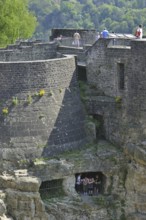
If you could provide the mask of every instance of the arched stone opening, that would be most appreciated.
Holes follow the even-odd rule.
[[[59,197],[61,197],[65,195],[65,193],[63,187],[63,179],[56,179],[58,180],[45,181],[41,183],[40,190],[39,188],[40,195],[43,201],[46,201],[52,198]]]
[[[84,195],[88,195],[90,196],[95,195],[95,196],[99,194],[104,194],[104,191],[106,183],[106,176],[101,172],[85,172],[83,173],[79,173],[75,174],[75,180],[76,178],[75,185],[75,189],[77,193]],[[86,184],[86,188],[85,186]]]

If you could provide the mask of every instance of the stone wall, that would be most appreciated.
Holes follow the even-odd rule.
[[[57,51],[60,53],[66,55],[64,54],[76,55],[77,57],[77,61],[80,62],[85,62],[86,57],[85,52],[85,50],[80,48],[74,47],[67,47],[62,45],[58,47]]]
[[[88,84],[94,87],[97,92],[97,96],[92,97],[92,93],[88,103],[89,114],[102,115],[104,118],[104,125],[105,135],[107,139],[116,143],[121,144],[125,138],[122,130],[123,122],[122,118],[123,116],[123,112],[122,110],[124,105],[123,101],[127,90],[120,90],[118,86],[118,82],[117,63],[120,62],[125,64],[125,67],[128,63],[129,57],[131,52],[129,48],[124,48],[119,46],[115,48],[110,46],[112,39],[99,39],[87,52],[87,78]],[[116,103],[116,97],[121,97],[123,103]]]
[[[24,42],[19,43],[21,44],[15,45],[10,45],[5,49],[1,49],[0,52],[0,61],[6,62],[13,61],[28,61],[39,60],[43,60],[55,58],[57,57],[57,53],[56,52],[57,48],[57,44],[55,43],[45,43],[47,44],[42,43]]]
[[[130,125],[129,129],[129,133],[133,134],[132,138],[135,140],[145,140],[146,136],[146,100],[145,96],[146,84],[146,65],[145,61],[146,49],[146,42],[145,40],[139,41],[140,40],[136,40],[131,42],[131,59],[129,60],[129,64],[127,67],[128,78],[127,85],[127,92],[126,96],[127,110],[128,121]]]
[[[146,71],[144,58],[146,41],[132,40],[128,46],[119,45],[111,46],[111,39],[99,39],[87,53],[87,80],[89,84],[94,85],[99,93],[103,95],[108,97],[113,98],[112,103],[103,110],[103,102],[99,102],[95,97],[91,105],[91,97],[89,106],[90,110],[90,114],[96,114],[98,113],[104,115],[104,124],[106,137],[111,140],[117,143],[121,143],[133,141],[140,139],[145,140],[145,104],[146,100],[144,96],[145,86],[145,71]],[[118,71],[118,67],[121,63],[124,67],[124,87],[122,90],[119,86],[120,79]],[[117,97],[120,97],[121,101],[117,102]],[[141,53],[142,49],[144,51]]]
[[[73,36],[76,31],[80,34],[82,43],[85,44],[93,44],[95,42],[96,34],[96,30],[94,29],[87,30],[85,29],[52,29],[51,40],[53,40],[55,38],[59,37],[61,35],[64,37],[62,38],[66,37],[73,38]]]
[[[0,128],[0,150],[1,158],[6,162],[10,162],[15,165],[27,159],[32,159],[36,157],[47,157],[63,151],[80,147],[85,142],[86,136],[84,129],[84,115],[79,95],[79,91],[76,76],[76,69],[75,60],[73,56],[60,59],[55,59],[44,61],[14,62],[1,62],[0,65],[1,72],[0,73],[1,81],[0,98],[1,102],[0,113],[0,119],[1,123]],[[3,163],[1,159],[2,164],[1,169],[7,169],[7,163]],[[41,89],[43,89],[45,93],[42,97],[38,95]],[[2,112],[4,108],[8,108],[8,114],[4,115]],[[14,98],[17,98],[18,103],[16,105],[12,102]]]

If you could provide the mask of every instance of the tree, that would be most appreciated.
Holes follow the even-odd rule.
[[[125,33],[133,33],[133,31],[140,23],[144,27],[146,23],[146,0],[28,0],[30,9],[34,12],[37,17],[39,25],[38,25],[34,34],[35,38],[43,33],[44,34],[40,36],[46,36],[44,35],[53,28],[83,28],[87,29],[94,28],[98,30],[98,31],[102,31],[105,26],[110,31]],[[145,32],[145,28],[144,29],[143,31]]]
[[[6,45],[14,43],[16,39],[21,38],[30,38],[35,30],[37,23],[35,16],[28,10],[28,4],[27,0],[13,0],[13,4],[11,0],[0,0],[0,45],[1,47],[5,47]]]

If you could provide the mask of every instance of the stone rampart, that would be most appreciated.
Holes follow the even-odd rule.
[[[0,75],[1,79],[0,94],[1,105],[0,110],[0,154],[2,159],[1,162],[1,169],[7,169],[7,162],[17,166],[18,166],[27,159],[30,159],[50,156],[66,150],[70,150],[76,148],[81,147],[85,140],[84,121],[84,114],[82,110],[77,81],[76,76],[76,65],[74,55],[59,59],[55,59],[32,61],[0,62]],[[6,163],[2,163],[4,159]],[[2,112],[6,110],[9,112]]]
[[[5,49],[1,49],[0,52],[0,61],[8,62],[11,61],[25,61],[42,60],[51,59],[56,58],[57,54],[56,53],[57,49],[57,45],[54,41],[54,43],[42,43],[24,42],[19,43],[21,44],[15,45],[10,45]]]
[[[62,38],[67,37],[72,37],[73,39],[73,36],[76,31],[80,34],[81,38],[81,41],[87,44],[93,44],[95,42],[96,34],[96,30],[94,29],[86,30],[88,29],[71,29],[73,28],[67,29],[61,29],[57,28],[59,29],[52,29],[51,40],[53,40],[55,38],[59,37],[61,35],[64,37]]]

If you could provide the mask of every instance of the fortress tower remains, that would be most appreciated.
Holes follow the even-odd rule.
[[[98,91],[99,95],[95,98],[90,99],[89,104],[89,113],[95,115],[99,115],[103,117],[104,125],[105,135],[107,139],[122,146],[123,144],[127,143],[144,141],[146,138],[146,100],[145,96],[146,74],[146,65],[145,61],[146,51],[146,43],[145,39],[141,40],[131,39],[115,39],[117,40],[111,39],[99,39],[90,49],[87,53],[87,80],[90,85],[94,85]]]
[[[13,48],[10,47],[5,50],[0,50],[0,76],[1,80],[0,93],[0,100],[1,104],[0,109],[0,141],[1,169],[4,170],[14,167],[19,167],[25,160],[29,160],[35,158],[46,157],[57,154],[64,151],[81,147],[85,143],[86,137],[84,129],[84,114],[81,105],[78,86],[76,78],[76,65],[74,56],[68,56],[64,57],[56,53],[56,44],[52,43],[47,44],[36,44],[16,46]]]

